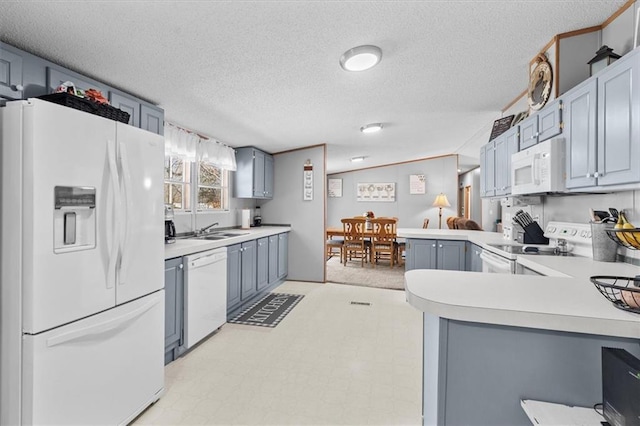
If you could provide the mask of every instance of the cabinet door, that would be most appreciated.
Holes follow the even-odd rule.
[[[494,140],[495,148],[494,152],[495,182],[495,195],[505,195],[507,190],[510,171],[506,168],[511,165],[508,159],[508,150],[506,136],[504,133]]]
[[[471,266],[467,269],[470,271],[477,272],[482,272],[482,261],[479,255],[482,253],[482,249],[479,245],[471,244],[467,253],[467,258],[471,260],[466,263]]]
[[[256,257],[257,251],[257,245],[255,240],[242,243],[241,254],[241,298],[243,301],[253,296],[257,290],[257,276],[256,271],[257,261]]]
[[[142,104],[140,108],[140,127],[145,130],[161,135],[164,135],[164,111],[160,109],[150,107],[146,105]]]
[[[538,115],[533,115],[520,123],[520,150],[523,150],[532,146],[538,143]]]
[[[23,58],[19,54],[9,51],[4,48],[0,48],[0,97],[12,100],[22,99],[23,95]]]
[[[278,270],[279,256],[278,250],[279,240],[278,235],[273,235],[268,238],[269,251],[268,272],[268,281],[270,285],[278,280]]]
[[[495,145],[494,141],[493,141],[486,145],[485,161],[487,169],[485,188],[485,195],[489,197],[496,195],[496,184],[495,177],[496,173],[495,154]]]
[[[598,76],[598,167],[597,171],[598,185],[607,185],[640,182],[640,144],[637,140],[640,136],[640,83],[640,55],[636,54],[619,60],[607,68]]]
[[[264,196],[267,198],[273,198],[273,191],[274,169],[274,161],[273,156],[267,154],[265,155],[264,170]]]
[[[140,127],[140,103],[136,100],[124,95],[111,91],[110,94],[110,104],[114,107],[126,112],[130,115],[128,124],[136,127]]]
[[[269,275],[268,271],[269,259],[269,242],[267,237],[257,239],[257,291],[260,291],[269,285]]]
[[[594,175],[597,165],[596,157],[597,151],[596,127],[597,107],[597,79],[591,79],[564,95],[564,128],[566,156],[566,188],[575,188],[596,186],[596,179]]]
[[[278,279],[284,279],[288,274],[288,243],[289,233],[282,233],[278,235]]]
[[[562,132],[562,100],[558,99],[550,103],[542,110],[538,114],[538,142],[544,141],[558,135]]]
[[[257,150],[254,150],[253,169],[253,194],[255,198],[265,198],[265,182],[264,178],[265,174],[265,154]]]
[[[240,291],[241,287],[241,279],[242,273],[241,260],[241,244],[235,244],[237,245],[228,246],[227,251],[227,312],[229,312],[236,308],[241,303],[241,295]]]
[[[486,153],[486,145],[483,145],[480,150],[480,160],[479,158],[480,166],[480,196],[485,198],[486,194],[486,178],[487,174]]]
[[[505,175],[504,179],[506,188],[503,191],[503,195],[511,194],[511,156],[519,151],[520,143],[520,131],[519,126],[515,126],[514,128],[505,133],[506,145],[507,145],[506,152],[506,163],[502,166],[503,172]]]
[[[174,349],[179,346],[182,346],[183,313],[184,281],[184,272],[182,258],[176,258],[165,261],[165,274],[164,278],[165,290],[165,353]],[[174,360],[173,355],[168,361]]]
[[[408,239],[406,246],[406,264],[405,271],[416,269],[436,269],[436,259],[437,249],[436,240],[424,239]]]
[[[466,262],[465,251],[465,241],[458,241],[438,240],[437,245],[437,269],[446,270],[464,271]]]

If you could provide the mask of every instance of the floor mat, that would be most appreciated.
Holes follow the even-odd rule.
[[[246,325],[252,325],[266,327],[275,327],[295,306],[304,296],[300,295],[275,293],[270,293],[250,307],[239,314],[227,322]]]

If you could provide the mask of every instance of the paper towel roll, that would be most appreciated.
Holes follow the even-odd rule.
[[[250,227],[250,216],[251,210],[249,209],[243,209],[242,212],[241,221],[241,225],[242,229],[249,229]]]

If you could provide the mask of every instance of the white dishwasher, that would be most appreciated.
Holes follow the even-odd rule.
[[[185,326],[185,348],[188,349],[220,327],[226,322],[227,306],[227,247],[216,249],[186,256],[185,285]]]

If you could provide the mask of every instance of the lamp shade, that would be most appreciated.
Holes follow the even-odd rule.
[[[434,201],[433,206],[441,208],[446,207],[450,207],[450,204],[445,194],[443,193],[439,193],[441,194],[438,194]]]

